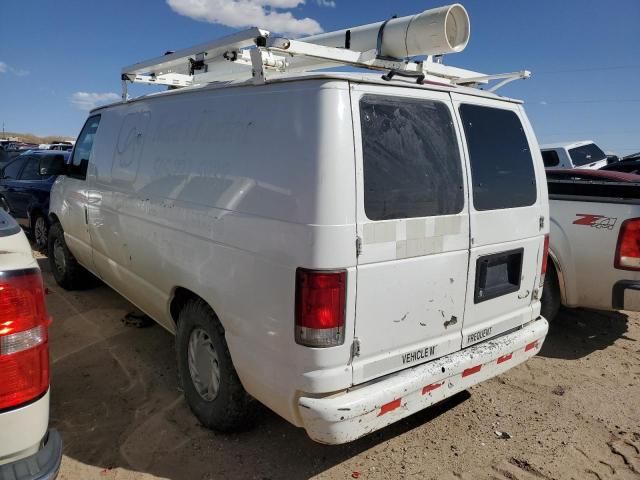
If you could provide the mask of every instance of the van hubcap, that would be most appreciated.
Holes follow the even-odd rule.
[[[220,373],[219,360],[211,339],[207,332],[201,328],[197,328],[192,331],[190,336],[188,348],[188,363],[190,375],[194,386],[199,395],[206,401],[212,401],[217,397],[220,385]]]
[[[54,249],[53,254],[56,268],[60,273],[64,273],[66,266],[66,261],[62,244],[60,240],[56,239],[54,243]]]
[[[37,217],[34,228],[34,234],[36,243],[39,247],[46,245],[47,236],[47,232],[46,223],[43,217]]]

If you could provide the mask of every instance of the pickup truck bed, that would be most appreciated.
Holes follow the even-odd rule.
[[[561,304],[570,307],[585,307],[607,310],[640,310],[640,182],[640,176],[613,172],[589,171],[556,171],[547,171],[550,206],[550,242],[548,270],[543,292],[543,315],[551,320]],[[639,259],[636,266],[634,253],[625,257],[622,265],[616,266],[616,258],[624,238],[623,249],[635,246]]]

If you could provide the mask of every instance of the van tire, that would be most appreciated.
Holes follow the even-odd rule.
[[[50,267],[53,275],[58,285],[67,290],[74,290],[84,287],[89,278],[89,274],[77,261],[66,245],[63,228],[60,223],[56,222],[49,228],[48,241],[48,255]]]
[[[561,298],[558,277],[556,270],[552,262],[549,261],[546,274],[543,288],[543,292],[541,300],[541,315],[549,321],[552,321],[557,315],[561,305]]]
[[[189,407],[204,427],[223,432],[232,432],[245,429],[253,424],[258,404],[244,389],[235,370],[225,339],[224,329],[212,309],[202,299],[192,299],[185,304],[179,313],[176,338],[176,345],[178,380],[182,387]],[[192,368],[197,371],[198,366],[206,368],[210,361],[218,376],[217,389],[214,394],[210,391],[202,393],[206,388],[196,380],[198,373],[192,374]],[[208,347],[203,347],[199,342],[201,336]],[[205,380],[212,377],[204,371]],[[190,354],[199,350],[200,355]],[[214,398],[206,399],[206,394]],[[190,364],[197,364],[190,368]]]

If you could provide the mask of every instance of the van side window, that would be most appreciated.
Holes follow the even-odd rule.
[[[559,165],[560,161],[557,152],[554,150],[549,150],[545,151],[541,151],[544,164],[545,167],[553,167]]]
[[[89,118],[86,122],[78,138],[73,152],[73,156],[69,165],[67,175],[71,177],[83,180],[86,179],[87,168],[89,162],[94,141],[100,120],[100,115],[96,115]]]
[[[532,205],[536,202],[537,196],[536,180],[532,156],[523,126],[515,112],[502,109],[466,104],[459,106],[469,151],[472,181],[474,208],[479,211],[520,207]]]
[[[464,185],[458,144],[451,114],[447,106],[443,102],[383,96],[366,95],[360,100],[360,107],[364,171],[364,201],[365,213],[370,220],[381,220],[455,214],[461,212],[464,206]]]

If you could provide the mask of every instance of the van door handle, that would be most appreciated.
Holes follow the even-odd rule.
[[[84,206],[84,212],[85,220],[85,224],[89,225],[88,224],[88,211],[87,206]]]

